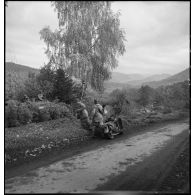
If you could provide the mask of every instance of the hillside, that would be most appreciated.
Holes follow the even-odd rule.
[[[143,83],[153,81],[158,81],[162,79],[168,78],[171,75],[167,74],[157,74],[149,76],[145,75],[137,74],[126,74],[115,72],[112,73],[112,78],[109,80],[105,82],[105,91],[109,93],[114,90],[116,89],[129,88],[139,88]]]
[[[27,77],[29,72],[30,72],[38,74],[39,72],[39,70],[34,68],[22,65],[21,65],[14,63],[10,62],[6,62],[5,65],[5,69],[6,73],[10,72],[14,73],[23,74],[26,76],[27,74]]]
[[[109,81],[109,82],[114,83],[126,83],[133,80],[137,80],[140,79],[140,80],[145,78],[146,76],[139,74],[127,74],[116,72],[112,72],[112,75],[110,80]]]
[[[112,80],[111,78],[110,80],[105,82],[105,91],[109,93],[115,89],[130,88],[138,88],[142,85],[148,85],[154,88],[164,85],[164,86],[173,84],[178,82],[182,82],[189,79],[189,68],[172,76],[171,76],[168,74],[158,74],[149,76],[145,76],[140,74],[134,74],[133,75],[129,74],[125,74],[113,72]]]
[[[182,82],[186,80],[189,80],[189,74],[190,76],[189,68],[185,69],[184,71],[180,72],[179,73],[169,77],[165,79],[163,79],[159,81],[145,82],[144,85],[148,85],[154,88],[164,85],[164,86],[173,84],[178,82]]]
[[[132,88],[132,85],[131,85],[127,83],[120,83],[108,81],[107,80],[104,84],[106,94],[107,93],[109,93],[116,89],[128,88]]]
[[[147,82],[158,81],[164,79],[165,79],[171,76],[172,75],[166,74],[154,74],[156,75],[152,75],[140,80],[134,80],[127,82],[130,84],[137,87],[141,86],[142,84]]]
[[[184,81],[189,79],[189,68],[179,73],[172,76],[168,74],[158,74],[149,76],[145,75],[137,74],[127,74],[115,72],[112,73],[112,78],[109,80],[105,82],[105,92],[109,93],[115,89],[130,88],[138,88],[142,85],[148,85],[155,88],[160,86],[163,85],[169,85],[175,83]],[[13,63],[11,62],[6,62],[5,68],[6,72],[6,79],[10,73],[15,75],[14,78],[17,74],[17,80],[19,80],[24,81],[28,76],[29,72],[37,74],[39,73],[39,69],[37,69],[30,67]]]
[[[9,99],[15,99],[18,93],[18,92],[22,90],[24,86],[24,83],[28,77],[29,73],[33,73],[38,74],[40,70],[26,66],[21,65],[10,62],[6,62],[5,65],[5,90],[6,98]]]

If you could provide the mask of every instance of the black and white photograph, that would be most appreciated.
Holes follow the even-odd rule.
[[[144,194],[149,193],[191,194],[191,22],[191,1],[4,1],[4,50],[5,54],[4,65],[4,194],[76,193],[105,194]]]

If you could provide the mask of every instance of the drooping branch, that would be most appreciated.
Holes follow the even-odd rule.
[[[41,37],[46,44],[47,48],[45,52],[52,63],[59,67],[65,68],[75,77],[83,79],[91,84],[91,86],[97,90],[101,90],[103,86],[103,81],[109,78],[110,71],[114,68],[116,68],[118,64],[116,57],[118,55],[122,55],[125,51],[124,40],[125,42],[124,33],[120,28],[119,14],[114,14],[110,7],[110,2],[80,1],[53,1],[52,5],[57,13],[59,22],[59,30],[53,32],[47,27],[40,31]]]

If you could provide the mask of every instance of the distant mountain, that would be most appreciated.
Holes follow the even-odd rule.
[[[189,68],[177,74],[170,76],[172,75],[166,74],[158,74],[149,76],[145,76],[140,74],[136,74],[130,75],[132,74],[126,74],[114,72],[111,80],[105,82],[105,90],[106,92],[110,92],[115,89],[130,88],[138,88],[142,85],[148,85],[154,88],[164,85],[164,86],[173,84],[174,83],[181,82],[189,79]],[[132,79],[135,78],[137,79]]]
[[[142,85],[148,85],[155,88],[162,85],[167,85],[175,83],[184,81],[189,79],[189,68],[179,73],[172,76],[171,76],[167,74],[158,74],[150,76],[139,74],[127,74],[115,72],[112,73],[112,78],[109,80],[105,82],[105,91],[109,93],[115,89],[130,88],[138,88]],[[39,69],[37,69],[30,67],[10,62],[6,62],[5,67],[5,71],[6,75],[10,73],[13,73],[23,80],[27,78],[29,72],[37,74],[39,73]]]
[[[164,86],[173,84],[178,82],[182,82],[186,80],[189,80],[190,75],[190,71],[189,68],[185,69],[184,71],[180,72],[179,73],[169,77],[168,78],[157,81],[147,82],[143,83],[144,85],[148,85],[154,88],[164,85]]]
[[[105,92],[109,93],[116,89],[130,88],[133,87],[129,84],[127,83],[120,83],[107,81],[105,83],[104,81]]]
[[[143,83],[152,81],[156,81],[167,78],[171,75],[167,74],[158,74],[149,76],[145,75],[137,74],[127,74],[115,72],[112,73],[112,77],[110,80],[106,81],[104,87],[105,87],[105,91],[109,93],[110,92],[116,89],[129,88],[139,88]]]
[[[19,94],[24,87],[24,82],[25,84],[26,79],[28,79],[28,77],[29,73],[33,73],[38,74],[40,70],[26,66],[21,65],[10,62],[6,62],[5,65],[5,95],[6,99],[17,99]]]
[[[37,69],[30,67],[18,64],[11,62],[6,62],[5,67],[5,71],[6,73],[10,72],[22,74],[28,74],[30,72],[35,73],[39,73],[39,69]]]
[[[127,82],[130,84],[134,86],[138,86],[137,87],[142,85],[144,83],[154,81],[158,81],[164,79],[165,79],[171,76],[172,75],[166,74],[155,74],[157,75],[152,75],[143,79],[139,80],[134,80]]]
[[[139,74],[127,74],[116,72],[112,72],[112,76],[110,80],[109,81],[109,82],[120,83],[126,83],[133,80],[144,79],[146,76]]]

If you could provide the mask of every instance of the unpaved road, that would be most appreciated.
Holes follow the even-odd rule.
[[[180,165],[179,156],[185,152],[189,153],[189,150],[186,149],[189,144],[189,126],[188,122],[174,122],[136,135],[113,142],[111,141],[99,148],[88,151],[84,151],[64,159],[42,167],[37,168],[21,175],[5,179],[5,193],[55,193],[78,192],[123,190],[138,191],[148,191],[169,190],[169,188],[163,188],[163,185],[167,186],[170,185],[165,182],[169,176],[177,173],[173,171],[178,162]],[[189,192],[189,174],[183,180],[177,191]],[[179,179],[174,181],[178,183]],[[186,170],[182,171],[186,173]]]

